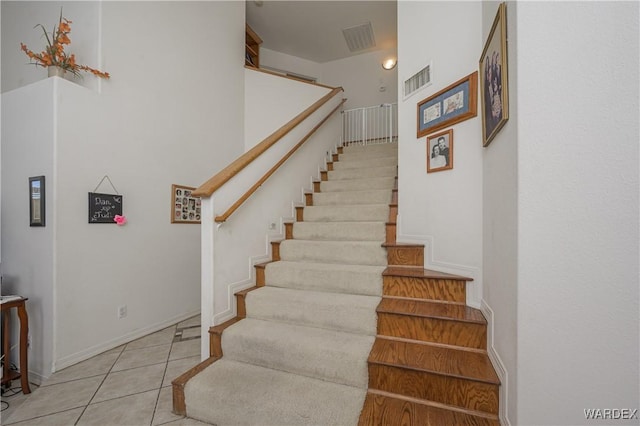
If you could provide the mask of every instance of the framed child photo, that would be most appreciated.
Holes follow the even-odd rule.
[[[427,173],[436,172],[453,169],[453,128],[439,133],[431,135],[427,137]]]
[[[201,199],[192,195],[192,192],[196,189],[192,187],[173,184],[171,189],[172,193],[171,202],[171,223],[193,223],[197,224],[201,223]]]

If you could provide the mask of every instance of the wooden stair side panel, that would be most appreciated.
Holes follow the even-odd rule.
[[[378,336],[372,348],[368,361],[370,365],[385,365],[396,366],[417,371],[429,372],[447,376],[496,385],[500,385],[500,380],[494,370],[487,353],[481,350],[462,349],[457,347],[398,339],[386,338]]]
[[[386,243],[382,245],[387,249],[387,265],[394,265],[417,266],[424,267],[424,246],[416,244],[388,244]]]
[[[383,278],[383,294],[387,296],[419,299],[438,300],[465,304],[466,300],[466,281],[401,276],[393,275],[385,275]]]
[[[400,398],[380,392],[371,392],[367,394],[359,421],[359,426],[466,426],[500,426],[500,422],[496,416],[477,414],[442,406],[435,404],[428,404],[408,398]]]
[[[414,340],[444,344],[479,349],[486,349],[486,325],[448,319],[434,318],[379,312],[378,317],[378,334],[382,335]]]
[[[481,411],[493,414],[498,414],[498,385],[468,380],[398,367],[378,364],[369,366],[369,388],[371,388],[424,400],[460,407],[476,411]]]

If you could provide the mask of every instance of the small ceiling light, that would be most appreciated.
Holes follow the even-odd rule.
[[[393,58],[391,58],[386,60],[382,63],[382,67],[386,70],[390,70],[394,68],[397,64],[397,60]]]

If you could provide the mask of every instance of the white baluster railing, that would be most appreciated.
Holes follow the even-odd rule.
[[[398,128],[397,123],[398,110],[397,109],[397,103],[376,106],[352,109],[343,111],[342,115],[343,129],[342,142],[343,146],[376,144],[389,143],[397,141]]]

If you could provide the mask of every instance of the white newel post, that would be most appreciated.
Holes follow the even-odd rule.
[[[205,360],[210,356],[209,351],[209,329],[213,324],[214,310],[214,234],[217,226],[214,220],[214,196],[206,198],[202,198],[201,209],[202,207],[201,236],[201,360]]]

